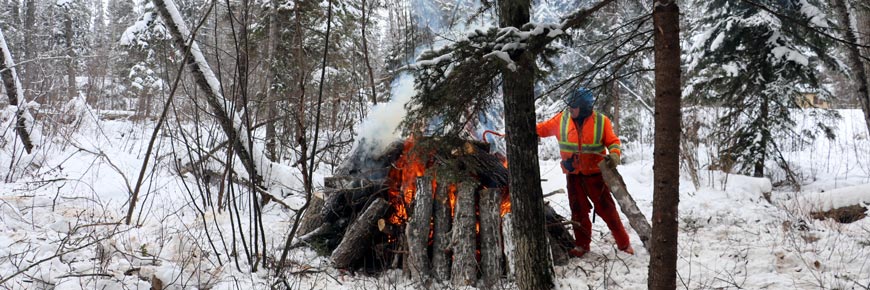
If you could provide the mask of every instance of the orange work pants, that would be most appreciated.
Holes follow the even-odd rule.
[[[589,214],[594,204],[596,214],[603,219],[610,230],[614,238],[619,249],[624,249],[630,246],[629,237],[622,223],[609,188],[604,182],[601,174],[590,175],[572,174],[567,174],[567,188],[569,200],[569,204],[572,214],[573,228],[575,236],[575,245],[588,251],[590,248],[592,223],[591,223]]]

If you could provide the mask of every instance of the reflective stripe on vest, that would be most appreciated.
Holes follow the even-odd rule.
[[[603,115],[593,111],[594,133],[593,144],[583,144],[580,147],[578,143],[570,142],[568,136],[569,123],[571,119],[569,110],[565,109],[562,113],[560,123],[559,146],[562,153],[578,153],[582,147],[582,152],[598,153],[604,151],[605,147],[601,142],[603,131],[604,120]]]

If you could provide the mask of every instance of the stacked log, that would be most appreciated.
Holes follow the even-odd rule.
[[[393,167],[402,156],[402,152],[413,152],[398,142],[385,152],[377,155],[370,160],[351,157],[342,166],[337,175],[324,180],[323,199],[312,200],[311,208],[304,214],[300,232],[307,244],[311,238],[326,241],[309,244],[324,245],[336,267],[354,269],[363,266],[370,270],[380,271],[387,268],[402,269],[410,278],[425,288],[436,280],[454,287],[477,286],[487,289],[498,288],[499,280],[514,275],[514,255],[510,213],[502,215],[502,205],[507,202],[507,171],[500,160],[473,143],[464,143],[454,148],[442,148],[428,156],[426,175],[415,179],[416,191],[409,205],[390,204],[398,202],[395,197],[397,191],[405,194],[405,188],[396,188],[396,184],[404,184],[408,180],[389,180],[403,175],[389,170],[404,170]],[[573,247],[573,239],[565,227],[567,222],[547,205],[547,235],[556,264],[567,262],[567,250]],[[396,214],[404,211],[408,214],[397,221]],[[439,176],[436,181],[433,172],[438,172]]]
[[[387,201],[380,198],[375,198],[361,215],[354,222],[348,229],[339,245],[332,253],[331,258],[336,268],[347,268],[351,266],[353,262],[363,255],[366,249],[359,245],[364,245],[377,229],[377,222],[379,218],[383,216],[388,207]]]
[[[449,234],[451,230],[451,212],[449,192],[449,186],[442,185],[437,187],[434,205],[434,220],[433,245],[432,266],[435,278],[440,281],[447,281],[450,277],[452,253],[449,246],[451,240]]]
[[[416,179],[416,186],[417,190],[413,205],[413,211],[405,229],[405,233],[409,251],[408,260],[408,266],[412,279],[426,281],[430,275],[428,250],[428,246],[431,221],[433,204],[432,179],[429,175]]]
[[[451,243],[454,256],[451,272],[452,280],[452,284],[458,286],[467,286],[474,285],[477,279],[476,242],[475,223],[476,225],[475,212],[475,191],[476,185],[469,182],[463,182],[458,187],[454,212],[453,226]]]
[[[503,272],[503,262],[501,230],[500,226],[501,222],[500,214],[502,197],[500,189],[488,189],[480,190],[480,229],[481,251],[481,263],[482,276],[485,289],[494,289]]]

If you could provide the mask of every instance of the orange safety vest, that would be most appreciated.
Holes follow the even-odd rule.
[[[562,160],[568,160],[576,155],[580,155],[573,161],[574,171],[570,172],[562,166],[563,172],[567,174],[581,174],[588,175],[600,173],[598,163],[603,160],[603,155],[609,151],[612,154],[621,154],[621,141],[613,132],[611,121],[605,116],[595,111],[589,116],[583,120],[581,126],[582,130],[578,132],[569,112],[567,109],[548,120],[536,125],[537,134],[541,137],[557,136]]]

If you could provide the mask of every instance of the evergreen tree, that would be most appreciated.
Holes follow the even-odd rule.
[[[818,77],[820,63],[835,64],[826,49],[828,45],[815,30],[826,29],[830,24],[815,0],[770,0],[764,1],[714,0],[704,3],[704,15],[698,24],[699,35],[694,36],[691,52],[689,70],[695,75],[687,92],[691,101],[700,104],[723,107],[725,111],[714,130],[722,145],[719,149],[721,165],[727,170],[731,169],[759,177],[764,176],[766,160],[774,160],[783,168],[790,171],[781,153],[782,149],[777,140],[788,140],[794,138],[807,138],[805,134],[792,131],[795,124],[792,110],[798,108],[805,93],[816,93],[821,97],[829,97],[829,93],[821,87]],[[789,181],[796,182],[794,176],[788,173]]]

